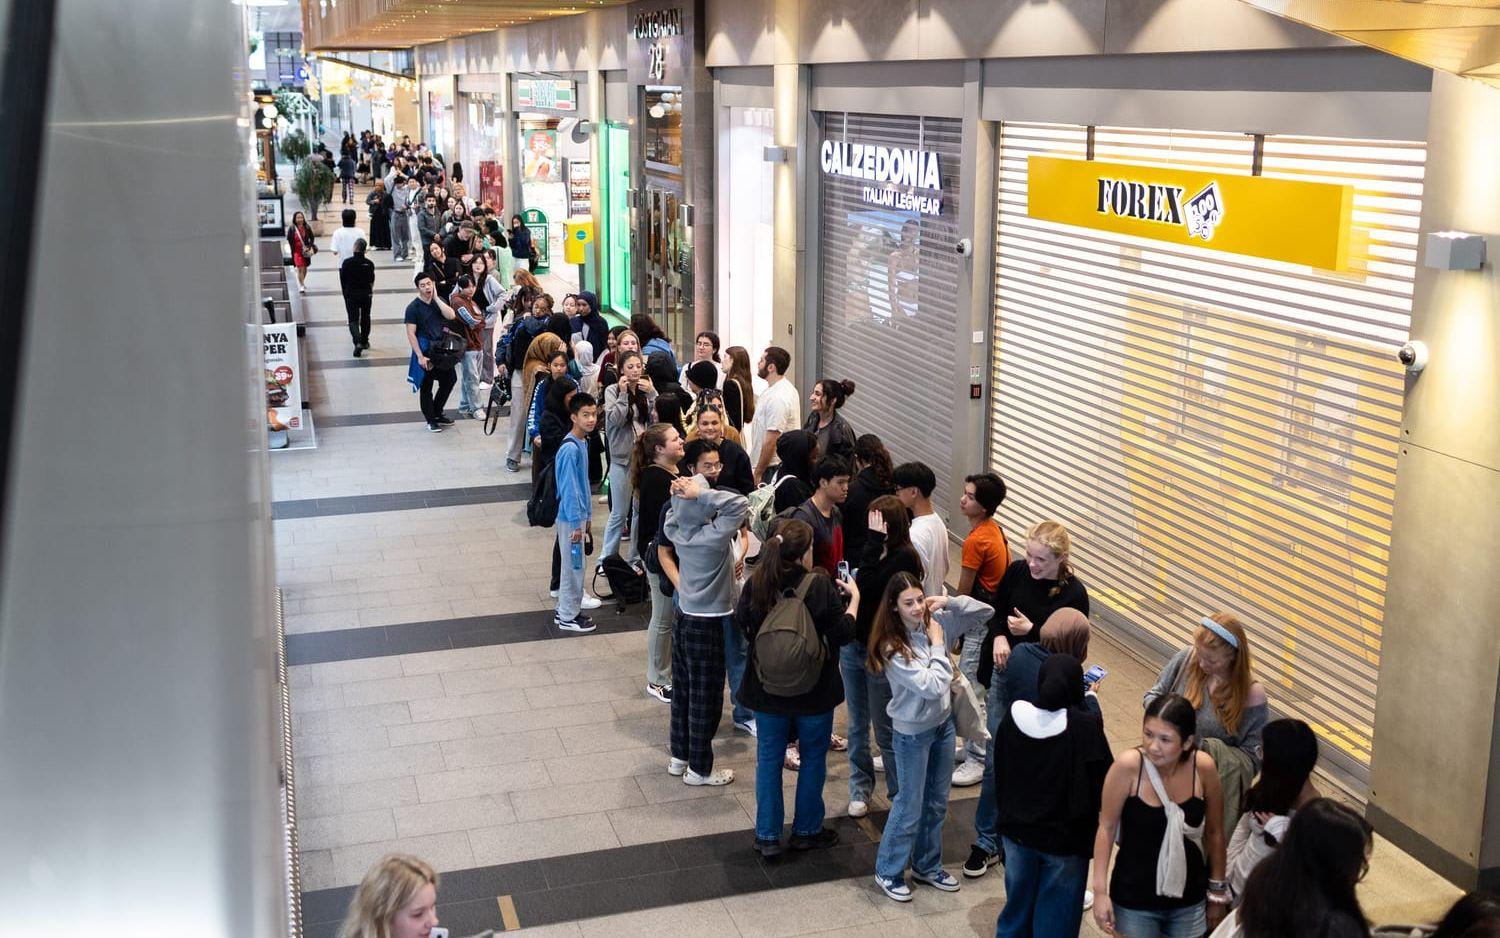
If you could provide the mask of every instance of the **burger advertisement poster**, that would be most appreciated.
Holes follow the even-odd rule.
[[[273,429],[296,429],[301,427],[301,404],[300,373],[295,324],[263,324],[263,362],[269,426]]]

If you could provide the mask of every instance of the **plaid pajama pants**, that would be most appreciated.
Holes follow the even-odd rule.
[[[672,697],[670,721],[670,746],[672,757],[687,760],[690,770],[699,775],[708,775],[713,769],[712,741],[722,717],[725,676],[723,622],[727,617],[703,617],[679,614],[673,636],[671,656]]]

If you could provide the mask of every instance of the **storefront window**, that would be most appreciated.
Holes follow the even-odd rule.
[[[682,92],[680,88],[647,88],[644,93],[645,158],[648,163],[679,170],[682,164]]]
[[[774,111],[768,108],[730,107],[727,131],[721,141],[721,173],[725,198],[720,231],[719,298],[726,315],[719,321],[726,345],[741,345],[757,351],[772,342],[772,291],[754,286],[771,282],[772,272],[773,224],[773,165],[762,158],[763,148],[773,144]]]
[[[558,118],[535,112],[524,112],[519,115],[519,169],[521,176],[522,209],[541,211],[545,216],[546,237],[538,239],[539,267],[563,280],[573,291],[579,288],[578,266],[563,263],[564,222],[572,214],[588,214],[592,193],[588,138],[574,139],[577,118]]]

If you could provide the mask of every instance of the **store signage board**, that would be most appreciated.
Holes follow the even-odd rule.
[[[861,199],[868,204],[940,216],[942,208],[940,164],[938,154],[929,151],[825,140],[820,148],[820,165],[825,174],[865,180],[875,184],[862,186]]]
[[[1348,270],[1352,225],[1353,186],[1287,179],[1051,157],[1031,156],[1028,163],[1028,216],[1048,221],[1336,271]]]
[[[523,109],[530,108],[571,112],[577,110],[577,106],[574,82],[565,80],[517,79],[515,92],[516,106]]]
[[[657,11],[638,13],[633,20],[632,36],[636,39],[656,39],[683,35],[683,22],[682,11],[679,7]]]

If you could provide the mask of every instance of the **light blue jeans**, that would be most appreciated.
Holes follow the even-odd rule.
[[[747,663],[748,642],[741,630],[735,627],[732,616],[726,616],[723,621],[725,667],[732,705],[732,719],[734,723],[744,723],[754,718],[755,712],[739,703],[739,691]]]
[[[623,559],[631,561],[636,554],[634,538],[622,542],[623,534],[627,523],[636,513],[628,466],[618,466],[611,459],[608,471],[610,502],[610,511],[600,556],[605,558],[618,551]]]
[[[996,831],[998,820],[998,811],[994,775],[994,741],[1003,712],[1004,703],[1001,699],[1002,675],[997,672],[992,675],[986,701],[986,723],[991,735],[991,742],[985,746],[985,768],[979,797],[975,812],[976,844],[990,854],[998,853],[1000,844]]]
[[[951,782],[955,730],[953,720],[946,720],[938,726],[914,735],[893,731],[894,760],[904,781],[896,797],[885,825],[876,859],[876,874],[885,879],[902,879],[909,861],[914,874],[933,878],[941,869],[942,842],[941,831],[946,814]],[[891,761],[891,754],[886,754],[887,763]]]
[[[461,361],[460,394],[460,410],[466,415],[471,414],[476,410],[482,410],[483,404],[479,398],[479,384],[483,355],[482,351],[466,351]]]
[[[584,571],[573,567],[571,552],[572,544],[571,539],[573,532],[582,527],[581,523],[571,523],[560,518],[555,522],[557,544],[561,559],[561,564],[556,612],[557,616],[564,621],[572,621],[579,615],[584,586]]]
[[[891,720],[887,710],[891,697],[889,682],[883,674],[873,674],[867,670],[865,662],[866,647],[858,641],[844,645],[840,650],[840,668],[845,687],[845,694],[848,711],[848,755],[850,767],[849,791],[851,801],[869,801],[876,785],[871,744],[871,729],[883,755],[888,797],[893,803],[899,790],[899,769],[893,756]]]
[[[976,678],[985,634],[983,629],[966,633],[961,640],[959,670],[974,688],[982,687]],[[973,740],[965,740],[965,756],[981,761],[986,758],[986,745],[983,741]],[[992,737],[994,732],[992,727],[991,732]]]
[[[1200,938],[1207,933],[1206,911],[1205,904],[1201,902],[1189,907],[1164,911],[1133,910],[1115,904],[1115,933],[1123,938]]]
[[[651,615],[647,630],[647,682],[652,685],[668,685],[672,684],[671,663],[672,634],[676,617],[675,598],[663,595],[660,589],[662,578],[647,570],[647,577],[650,590]]]

